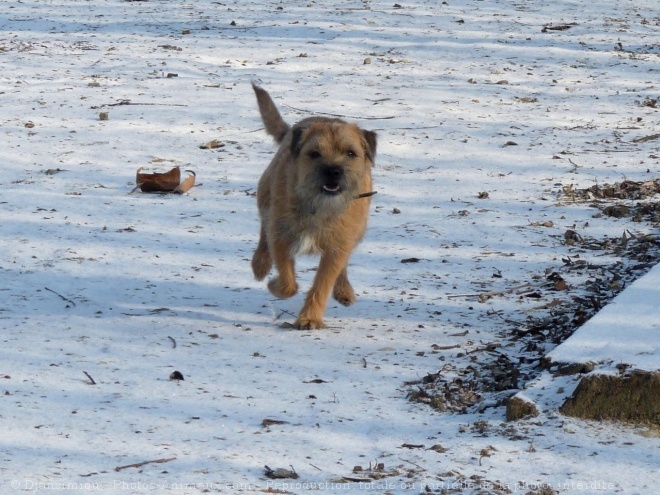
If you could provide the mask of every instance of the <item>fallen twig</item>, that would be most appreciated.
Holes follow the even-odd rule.
[[[448,299],[459,298],[469,298],[473,297],[478,298],[479,302],[484,302],[493,297],[502,296],[513,293],[522,289],[532,288],[532,283],[523,283],[525,284],[518,285],[502,291],[488,291],[483,293],[477,294],[451,294],[447,296]]]
[[[96,383],[94,379],[92,378],[90,374],[85,371],[82,372],[87,376],[91,383],[91,385],[96,385]]]
[[[569,163],[571,163],[574,167],[571,171],[571,173],[577,173],[578,168],[580,168],[581,167],[572,160],[573,159],[568,158]]]
[[[281,314],[277,315],[276,320],[279,320],[283,315],[287,315],[292,317],[296,317],[297,316],[293,313],[289,311],[282,309],[280,309],[280,313]]]
[[[556,298],[553,299],[553,300],[548,303],[535,307],[531,308],[525,312],[532,312],[540,310],[550,309],[558,306],[566,304],[566,302]]]
[[[642,137],[632,140],[632,142],[637,144],[646,142],[657,139],[660,139],[660,133],[656,134]]]
[[[53,293],[59,297],[66,302],[70,303],[71,304],[75,307],[76,306],[75,302],[70,299],[69,299],[53,290],[48,288],[49,287],[45,287],[45,291],[46,290],[52,293]]]
[[[147,461],[121,466],[116,467],[114,471],[120,471],[129,468],[138,468],[148,464],[158,463],[156,464],[170,462],[177,459],[175,458],[162,458],[164,459],[159,459]]]
[[[118,102],[91,107],[92,109],[96,109],[105,107],[124,106],[130,105],[137,106],[166,106],[183,107],[188,106],[184,104],[168,103],[152,103],[132,102],[129,100],[119,100]]]
[[[395,116],[375,117],[361,117],[349,116],[341,114],[337,114],[320,112],[311,112],[307,110],[294,107],[290,105],[283,105],[299,112],[310,114],[322,115],[339,118],[345,118],[355,120],[390,120],[395,118]]]
[[[473,297],[477,298],[481,295],[479,294],[450,294],[446,296],[448,299],[463,298],[469,298]]]
[[[405,459],[401,457],[399,457],[400,460],[404,462],[408,463],[416,467],[421,470],[424,470],[424,468],[418,464],[415,463],[409,460]]]

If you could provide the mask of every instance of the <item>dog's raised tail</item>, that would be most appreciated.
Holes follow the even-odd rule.
[[[258,105],[263,123],[268,134],[274,137],[275,141],[279,144],[284,138],[290,127],[282,118],[275,104],[267,91],[253,83],[252,84],[257,100]]]

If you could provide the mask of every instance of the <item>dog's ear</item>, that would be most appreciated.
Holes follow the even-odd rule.
[[[377,134],[372,131],[362,130],[363,140],[364,138],[365,148],[366,154],[373,165],[375,163],[375,159],[377,144]]]

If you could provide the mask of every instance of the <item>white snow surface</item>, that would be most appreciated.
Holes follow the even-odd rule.
[[[658,96],[660,73],[660,15],[656,0],[452,1],[313,0],[278,2],[222,0],[197,2],[26,0],[2,3],[0,11],[0,330],[0,484],[2,493],[45,492],[120,494],[167,493],[479,493],[656,493],[660,484],[660,443],[648,429],[563,418],[555,408],[575,386],[577,377],[538,376],[533,400],[548,405],[538,418],[506,425],[502,405],[464,414],[443,413],[407,399],[408,383],[448,365],[463,370],[482,354],[467,352],[502,340],[508,321],[547,301],[521,299],[509,288],[537,284],[538,276],[562,266],[564,231],[571,227],[587,235],[619,237],[625,229],[651,233],[651,226],[595,217],[592,207],[557,201],[560,186],[647,179],[659,174],[659,140],[637,141],[660,130],[659,110],[643,103]],[[253,80],[269,91],[290,123],[315,113],[340,115],[380,134],[374,177],[376,191],[366,238],[351,259],[350,273],[359,301],[349,309],[330,302],[324,331],[285,330],[279,323],[293,320],[314,274],[314,257],[298,262],[301,293],[288,301],[275,300],[252,275],[249,261],[257,242],[256,183],[275,150],[262,128],[250,84]],[[183,196],[132,193],[136,168],[163,172],[176,165],[196,171],[198,186]],[[655,329],[655,352],[643,357],[646,366],[657,370],[658,269],[633,288],[649,312],[635,330]],[[295,470],[299,478],[271,480],[263,466]],[[215,138],[225,146],[213,151],[198,148]],[[474,296],[487,291],[502,294],[481,303]],[[633,349],[630,363],[639,364],[643,356]],[[184,381],[168,379],[176,369]]]
[[[597,370],[601,372],[609,368],[614,372],[617,365],[627,365],[633,369],[647,371],[657,371],[659,366],[660,344],[660,265],[656,265],[650,272],[629,286],[597,314],[581,327],[566,341],[550,352],[547,357],[553,361],[564,363],[590,363],[598,364]]]

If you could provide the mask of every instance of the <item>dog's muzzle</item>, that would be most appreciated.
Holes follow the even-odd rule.
[[[342,167],[338,166],[325,166],[321,171],[322,193],[328,195],[334,196],[340,194],[342,191],[342,181],[344,177],[344,171]]]

